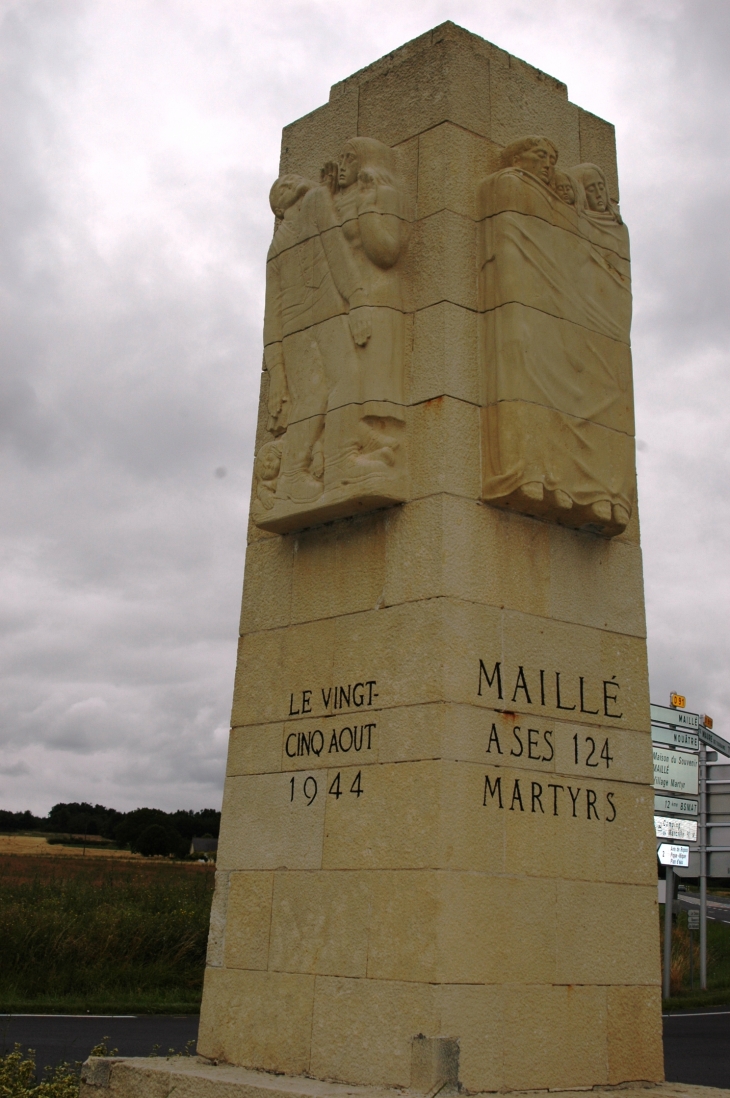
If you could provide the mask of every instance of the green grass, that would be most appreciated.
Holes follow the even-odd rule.
[[[118,860],[11,856],[0,857],[0,1012],[133,1013],[197,1013],[200,1003],[213,881],[210,868],[155,859],[143,863]]]
[[[694,965],[694,987],[690,988],[690,941],[686,912],[681,912],[676,918],[672,936],[671,997],[663,1001],[664,1009],[671,1010],[700,1008],[698,1007],[730,1004],[730,925],[708,920],[707,929],[707,964],[708,986],[706,991],[699,990],[699,934],[696,930],[693,935]],[[664,906],[660,904],[661,949],[663,957],[664,919]]]

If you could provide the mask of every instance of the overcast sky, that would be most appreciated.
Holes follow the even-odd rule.
[[[571,100],[616,125],[623,214],[632,235],[635,317],[633,332],[640,496],[648,612],[652,699],[664,702],[671,687],[687,693],[688,707],[714,715],[717,730],[730,737],[730,311],[728,305],[730,238],[730,4],[724,0],[398,0],[255,2],[243,0],[0,0],[0,313],[3,322],[0,385],[0,583],[0,807],[45,812],[59,800],[88,799],[124,809],[146,804],[167,808],[219,806],[226,749],[260,363],[265,255],[272,228],[266,193],[276,174],[281,127],[327,101],[329,86],[448,17],[567,83]]]

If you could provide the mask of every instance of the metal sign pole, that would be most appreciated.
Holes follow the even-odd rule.
[[[700,931],[700,989],[707,990],[707,757],[707,750],[705,744],[701,742],[699,753],[700,835]]]
[[[673,899],[674,883],[674,873],[671,865],[666,865],[665,896],[664,956],[663,975],[663,985],[662,994],[664,999],[668,999],[670,995],[671,955]]]

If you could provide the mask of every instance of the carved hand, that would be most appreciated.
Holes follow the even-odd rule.
[[[375,206],[377,199],[377,186],[374,178],[370,172],[366,170],[361,170],[358,175],[358,204],[359,208]]]
[[[330,161],[325,163],[324,167],[320,170],[320,180],[322,184],[328,188],[333,195],[337,193],[338,189],[338,184],[339,166],[336,162]]]
[[[281,348],[279,344],[273,344],[265,347],[265,363],[269,378],[268,412],[273,417],[277,417],[281,412],[283,406],[288,400],[288,391],[283,360],[281,353]]]
[[[350,329],[355,343],[359,346],[364,346],[370,337],[372,332],[370,309],[366,306],[358,306],[350,310],[349,315],[349,319]]]

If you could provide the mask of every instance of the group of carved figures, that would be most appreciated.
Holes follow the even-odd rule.
[[[400,276],[395,267],[406,242],[408,226],[393,150],[377,141],[357,136],[345,145],[338,163],[326,163],[318,185],[298,175],[283,175],[273,185],[269,199],[278,221],[267,262],[267,293],[264,331],[265,365],[269,375],[268,428],[274,438],[260,450],[257,459],[257,496],[265,511],[279,502],[312,506],[324,495],[361,492],[369,483],[393,476],[403,464],[399,451],[404,422],[404,318]]]
[[[479,264],[480,364],[486,445],[481,468],[484,500],[612,535],[623,529],[630,518],[633,476],[631,372],[628,346],[631,302],[628,236],[601,169],[592,163],[558,171],[558,151],[548,139],[532,135],[505,148],[501,168],[479,185]],[[255,469],[254,519],[274,530],[277,513],[322,513],[326,501],[356,502],[362,498],[394,502],[405,497],[405,320],[401,268],[410,230],[407,202],[394,151],[375,139],[356,137],[346,143],[337,163],[326,163],[317,183],[296,174],[283,175],[272,185],[270,200],[277,222],[267,264],[264,362],[269,376],[267,440],[258,451]]]

